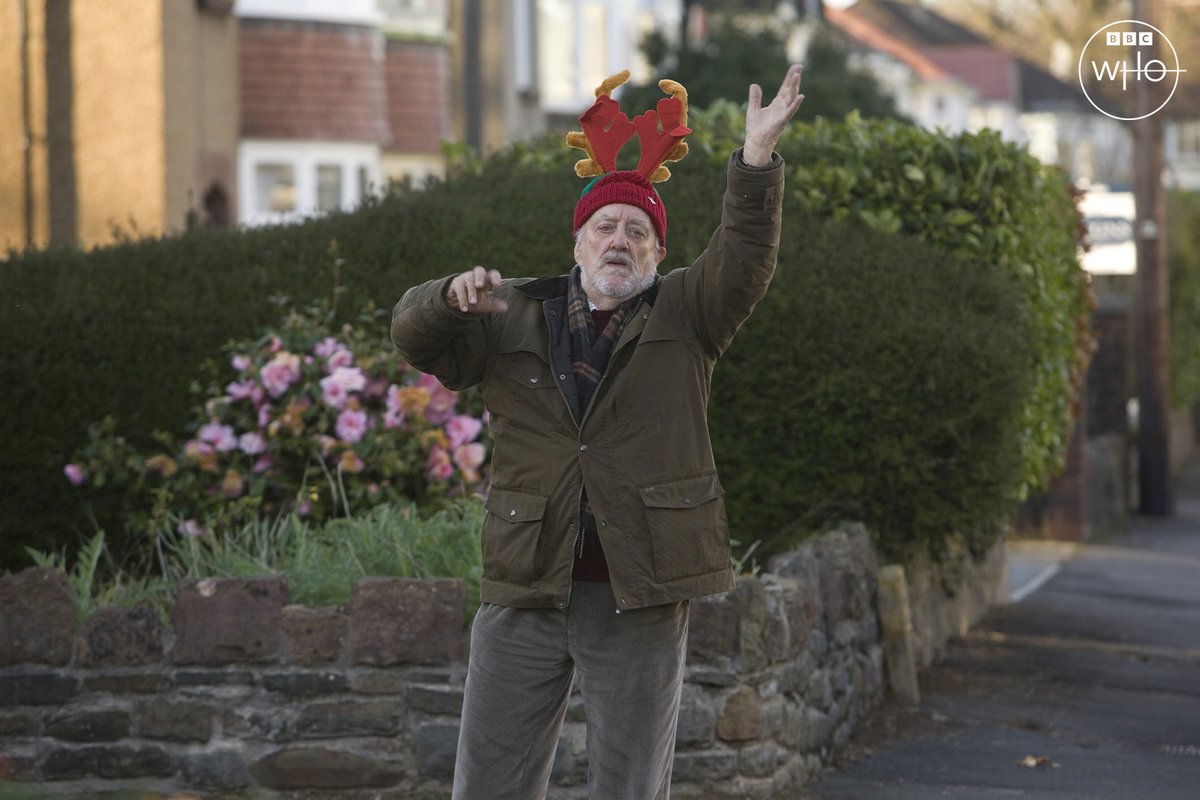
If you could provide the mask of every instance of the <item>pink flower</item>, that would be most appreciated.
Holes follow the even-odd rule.
[[[269,403],[265,403],[258,408],[257,421],[260,428],[266,428],[270,422],[270,415],[273,407]]]
[[[177,530],[179,534],[193,538],[198,538],[204,535],[205,532],[202,526],[194,518],[190,518],[180,523]]]
[[[450,419],[445,428],[449,443],[449,448],[453,450],[476,439],[483,427],[481,420],[467,415],[456,415]]]
[[[280,351],[282,347],[282,340],[277,336],[272,336],[267,345],[266,346],[267,351],[271,353],[276,353]]]
[[[240,373],[244,373],[251,365],[251,360],[246,356],[238,354],[232,357],[231,362],[233,368]]]
[[[357,410],[344,410],[338,416],[336,423],[336,431],[339,438],[349,443],[355,443],[361,440],[367,429],[367,414]]]
[[[430,399],[425,411],[425,415],[428,421],[436,425],[444,424],[453,417],[458,394],[445,388],[434,376],[422,373],[416,385],[429,391]]]
[[[242,381],[237,381],[229,383],[226,387],[226,391],[230,399],[235,401],[246,399],[252,397],[256,385],[252,379],[247,379]]]
[[[404,412],[398,409],[388,409],[383,416],[385,429],[393,429],[403,424],[406,418]]]
[[[455,449],[454,454],[454,463],[464,470],[477,470],[483,463],[486,457],[486,449],[482,443],[477,442],[463,445]]]
[[[342,454],[339,465],[343,472],[353,474],[361,473],[365,467],[365,463],[352,450],[347,450]]]
[[[262,435],[257,432],[248,432],[240,436],[238,440],[238,445],[240,450],[248,455],[259,455],[266,451],[266,444]]]
[[[63,469],[64,474],[71,484],[75,486],[81,486],[86,480],[85,473],[79,465],[72,463],[68,463]]]
[[[328,360],[328,364],[331,369],[337,369],[349,367],[353,362],[353,355],[349,350],[341,349],[332,354]]]
[[[314,345],[313,354],[321,358],[327,358],[342,346],[334,337],[326,337]]]
[[[477,442],[465,444],[455,449],[453,460],[462,472],[464,480],[468,482],[476,482],[480,480],[479,468],[483,463],[486,457],[486,450],[483,444]]]
[[[270,455],[261,455],[256,461],[251,470],[258,475],[272,467],[273,460]]]
[[[198,433],[198,440],[212,445],[217,452],[228,452],[235,449],[238,445],[238,440],[234,433],[232,427],[214,421],[202,427]]]
[[[328,376],[320,381],[325,403],[334,408],[341,408],[348,398],[349,393],[362,391],[366,384],[366,379],[360,368],[338,367]]]
[[[300,361],[298,356],[285,351],[277,353],[267,365],[263,367],[261,375],[263,385],[272,397],[278,397],[284,393],[292,383],[300,378]]]
[[[297,515],[302,518],[307,517],[311,511],[311,503],[307,500],[302,500],[297,507]]]
[[[449,453],[443,448],[437,447],[429,452],[426,467],[426,474],[432,481],[447,481],[452,477],[454,470]]]

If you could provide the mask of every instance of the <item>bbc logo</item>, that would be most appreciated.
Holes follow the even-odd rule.
[[[1153,32],[1147,31],[1129,32],[1111,31],[1106,33],[1106,44],[1109,46],[1153,46]]]

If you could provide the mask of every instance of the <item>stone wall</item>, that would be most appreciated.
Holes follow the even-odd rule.
[[[314,609],[289,604],[283,578],[190,581],[179,585],[169,627],[146,609],[104,609],[77,627],[71,592],[61,572],[32,569],[0,580],[0,799],[24,782],[54,798],[82,797],[113,789],[145,790],[138,798],[181,792],[192,798],[448,798],[465,674],[464,588],[456,580],[363,579],[344,608]],[[741,578],[732,592],[693,601],[672,797],[679,798],[766,798],[810,780],[885,695],[885,676],[876,606],[876,566],[867,532],[853,527],[828,534],[773,562],[771,574]],[[570,701],[552,777],[550,797],[565,800],[586,797],[585,715],[578,693]],[[960,570],[949,578],[931,577],[933,589],[914,591],[914,620],[947,616],[935,610],[948,582],[966,577]]]

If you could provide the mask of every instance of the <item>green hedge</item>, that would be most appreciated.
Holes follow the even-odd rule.
[[[398,194],[360,209],[297,225],[232,233],[197,230],[173,239],[129,243],[88,253],[65,251],[17,255],[0,265],[0,292],[7,310],[0,320],[0,376],[7,388],[0,417],[0,560],[11,561],[25,544],[43,548],[90,537],[92,527],[61,471],[65,458],[84,440],[87,423],[111,414],[130,436],[147,440],[154,429],[178,430],[195,400],[187,389],[199,366],[228,340],[252,335],[275,319],[269,295],[282,292],[302,303],[329,293],[336,280],[347,289],[339,301],[348,318],[368,302],[389,307],[410,284],[481,263],[511,275],[561,273],[570,263],[570,210],[582,184],[570,170],[578,155],[553,137],[469,166],[456,179],[421,192]],[[790,167],[782,275],[768,302],[741,335],[748,342],[775,329],[769,309],[791,295],[780,290],[805,268],[805,242],[825,241],[829,273],[813,272],[813,280],[839,281],[865,259],[893,264],[892,253],[905,252],[909,271],[925,266],[948,282],[946,298],[983,291],[976,266],[955,269],[934,253],[948,244],[928,235],[923,245],[799,219],[806,208],[821,216],[871,222],[871,209],[891,203],[932,204],[937,198],[913,193],[914,172],[887,160],[897,156],[892,140],[911,141],[959,162],[937,181],[941,192],[955,184],[978,218],[953,229],[986,240],[989,247],[957,252],[968,264],[1000,264],[1002,275],[1016,274],[1024,290],[1020,306],[1006,311],[999,299],[992,318],[975,308],[951,308],[938,332],[997,317],[1009,331],[1028,323],[1038,348],[1031,388],[1022,394],[1020,485],[1035,485],[1061,456],[1070,401],[1070,373],[1080,365],[1065,343],[1075,343],[1080,287],[1065,278],[1073,228],[1066,219],[1070,204],[1056,177],[1032,166],[1015,149],[982,137],[943,138],[898,126],[873,127],[852,120],[842,125],[797,125],[782,146]],[[693,116],[692,154],[660,188],[672,218],[667,267],[685,264],[701,251],[717,218],[727,147],[723,126],[738,123],[727,109]],[[736,450],[741,438],[718,428],[732,517],[793,522],[799,513],[794,497],[763,498],[737,464],[757,463]],[[879,420],[852,417],[827,419],[828,426],[848,431],[840,446],[851,450],[878,433]],[[714,428],[736,385],[737,351],[715,376]],[[926,458],[923,424],[891,445],[915,464]],[[763,486],[794,486],[790,462],[756,465],[783,472],[760,476]],[[945,520],[965,520],[962,509],[979,498],[966,492],[946,498]],[[800,400],[770,409],[782,420],[811,413]],[[845,197],[832,193],[834,182],[875,171]],[[952,394],[965,373],[950,371],[932,381]],[[893,517],[933,525],[931,509]],[[944,407],[926,406],[928,426],[940,425]],[[848,463],[825,452],[808,454],[813,461]],[[797,365],[801,382],[812,381],[811,364]],[[981,465],[963,462],[958,474],[974,476]],[[996,506],[991,501],[966,515],[976,519]],[[818,413],[836,416],[840,406],[826,401]],[[862,297],[862,310],[875,309],[879,297]],[[830,203],[814,203],[814,188],[822,188]],[[772,381],[792,381],[782,373],[760,372]],[[922,207],[905,210],[904,216],[936,213]],[[877,242],[869,252],[853,247],[864,240]],[[921,466],[914,478],[943,473]],[[988,478],[986,493],[1008,484]],[[952,338],[974,341],[975,331],[964,331]],[[105,509],[94,509],[97,522],[106,525]],[[955,454],[929,453],[939,464]],[[844,152],[840,140],[855,141],[853,152]],[[844,491],[830,482],[830,499]],[[1028,287],[1045,286],[1044,298]],[[896,343],[921,339],[897,335]]]

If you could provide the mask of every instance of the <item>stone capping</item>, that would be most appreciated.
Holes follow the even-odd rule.
[[[310,608],[290,603],[284,577],[182,581],[168,627],[148,608],[105,608],[77,627],[70,585],[62,571],[32,568],[0,580],[0,780],[34,783],[62,798],[134,788],[211,797],[267,791],[313,800],[368,797],[449,796],[466,669],[465,586],[459,579],[364,578],[341,608]],[[810,781],[886,695],[888,683],[880,621],[878,567],[866,528],[848,524],[773,560],[768,574],[740,577],[732,591],[691,601],[686,679],[681,700],[672,796],[678,798],[769,798]],[[906,566],[914,651],[926,660],[1003,595],[1003,545],[983,562]],[[568,706],[548,798],[574,800],[586,795],[586,712],[577,688]]]

